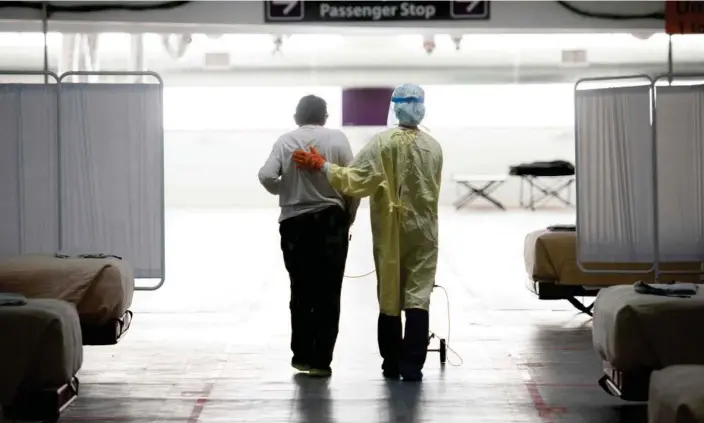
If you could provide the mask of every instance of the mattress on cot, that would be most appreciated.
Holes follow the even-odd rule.
[[[134,280],[132,268],[127,262],[114,258],[59,258],[52,255],[25,255],[0,262],[0,292],[17,293],[29,298],[59,299],[74,304],[84,325],[101,326],[124,316],[132,302],[134,291]]]
[[[704,422],[704,366],[688,365],[672,366],[652,373],[650,381],[648,407],[648,423],[695,423]]]
[[[552,161],[539,161],[527,163],[523,163],[509,168],[509,174],[514,176],[554,177],[565,176],[570,176],[575,175],[575,167],[572,163],[562,160],[556,160]]]
[[[700,286],[699,293],[689,298],[668,297],[635,293],[633,286],[616,286],[602,289],[597,296],[594,307],[592,336],[594,348],[601,357],[615,369],[625,372],[637,372],[645,370],[657,370],[671,365],[690,364],[704,364],[704,332],[701,327],[704,320],[704,286]]]
[[[524,249],[524,264],[529,277],[534,281],[551,282],[561,285],[584,286],[606,286],[632,284],[640,280],[647,281],[653,281],[653,274],[595,274],[582,271],[577,264],[577,234],[573,231],[554,231],[547,229],[530,232],[525,238]],[[585,263],[584,267],[588,269],[625,270],[646,270],[651,266],[646,264],[612,263]],[[660,267],[664,270],[669,269],[688,270],[697,271],[700,267],[700,263],[663,263]],[[683,281],[698,282],[700,277],[691,275],[683,275],[676,278]]]
[[[82,365],[83,357],[82,336],[79,319],[75,307],[65,301],[44,299],[35,300],[29,299],[25,305],[13,306],[0,306],[0,403],[4,408],[13,404],[22,397],[49,390],[56,390],[72,381]]]

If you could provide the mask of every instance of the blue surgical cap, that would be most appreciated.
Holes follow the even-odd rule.
[[[391,102],[392,101],[394,113],[400,125],[416,126],[421,123],[425,115],[424,95],[424,91],[420,86],[413,84],[403,84],[393,91]]]

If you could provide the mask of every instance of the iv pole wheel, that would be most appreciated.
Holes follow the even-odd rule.
[[[442,366],[446,363],[447,353],[447,349],[446,340],[440,337],[439,342],[439,352],[440,362]]]

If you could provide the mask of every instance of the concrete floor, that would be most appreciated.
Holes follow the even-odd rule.
[[[600,363],[592,349],[589,317],[579,314],[566,302],[540,302],[524,288],[523,241],[525,233],[549,224],[574,222],[572,211],[535,212],[482,210],[457,212],[446,208],[441,215],[441,249],[437,282],[449,291],[452,323],[450,345],[462,357],[463,365],[440,368],[438,354],[430,354],[425,370],[426,378],[422,385],[383,381],[375,336],[377,314],[374,276],[345,281],[341,325],[331,381],[297,378],[289,365],[288,281],[279,250],[277,210],[244,210],[168,212],[168,280],[161,291],[138,293],[132,308],[136,315],[131,331],[117,347],[87,347],[81,377],[81,398],[63,415],[62,422],[178,422],[182,423],[285,422],[338,423],[413,422],[524,422],[547,423],[560,422],[637,423],[646,421],[645,405],[625,403],[606,395],[595,383],[601,374]],[[367,209],[362,209],[353,232],[347,274],[364,274],[373,268]],[[447,333],[447,312],[442,291],[434,292],[431,328],[445,337]],[[452,364],[459,364],[460,358],[450,355]]]

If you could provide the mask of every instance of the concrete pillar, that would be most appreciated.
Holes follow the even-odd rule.
[[[58,63],[58,73],[59,75],[67,71],[76,70],[76,46],[77,34],[64,33],[62,36],[62,48]]]
[[[98,34],[82,34],[81,40],[82,56],[83,70],[88,71],[95,71],[99,70],[99,58],[97,53],[98,47]],[[91,82],[99,82],[99,76],[91,76],[86,79]]]
[[[131,43],[130,54],[129,69],[135,71],[142,71],[146,70],[144,50],[144,40],[142,34],[132,34],[131,37]],[[144,82],[145,78],[142,76],[135,77],[135,82]]]

